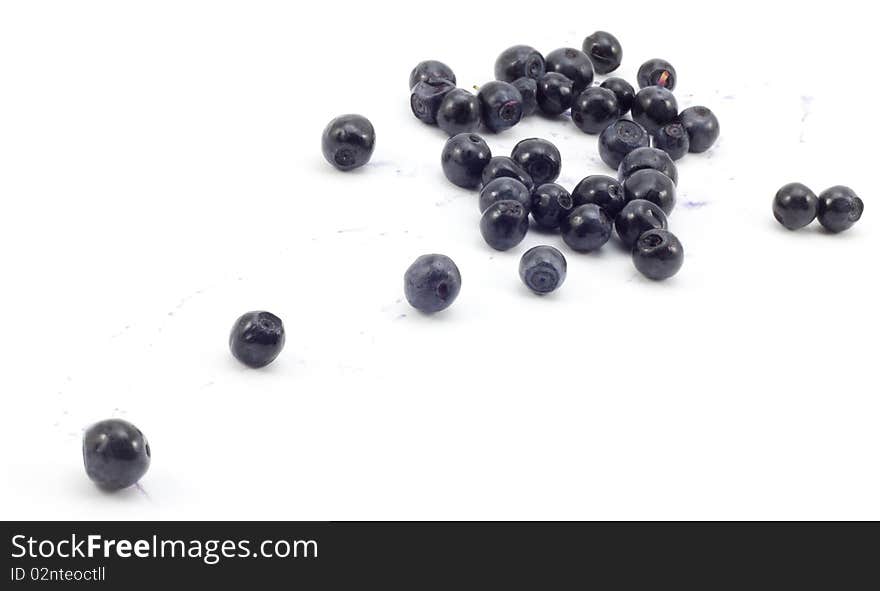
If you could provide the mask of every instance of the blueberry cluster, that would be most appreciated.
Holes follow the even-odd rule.
[[[838,233],[849,229],[861,218],[864,208],[863,202],[850,187],[840,185],[829,188],[817,196],[806,186],[800,183],[789,183],[780,188],[773,201],[773,213],[777,221],[789,230],[795,230],[805,227],[817,219],[822,227],[829,232]]]

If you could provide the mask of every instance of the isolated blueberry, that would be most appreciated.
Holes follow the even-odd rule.
[[[651,202],[639,199],[628,202],[614,220],[614,224],[617,235],[623,244],[628,248],[632,248],[638,239],[644,232],[654,229],[667,229],[668,222],[666,215],[660,207]]]
[[[633,103],[635,95],[635,89],[626,80],[616,77],[610,77],[601,83],[600,87],[610,90],[614,93],[617,99],[621,117],[629,112]]]
[[[86,430],[83,439],[83,458],[86,472],[89,478],[102,488],[109,491],[123,489],[135,484],[141,479],[148,470],[151,460],[151,452],[149,444],[141,431],[129,422],[119,419],[109,419],[97,423]]]
[[[653,146],[667,153],[672,160],[678,160],[688,153],[690,144],[688,133],[682,124],[676,120],[659,128],[653,135]]]
[[[804,185],[796,182],[787,184],[780,188],[774,198],[772,207],[773,213],[777,221],[789,230],[795,230],[809,225],[817,216],[819,201],[814,192]]]
[[[623,183],[624,194],[627,202],[639,199],[643,199],[656,204],[668,215],[672,212],[676,201],[675,185],[667,175],[654,169],[645,169],[634,172]]]
[[[528,210],[516,201],[500,201],[491,205],[484,211],[480,223],[481,234],[486,242],[494,249],[503,251],[512,248],[520,243],[525,237],[529,228]]]
[[[637,82],[641,88],[656,86],[665,88],[671,91],[675,88],[677,81],[677,77],[675,69],[668,61],[661,59],[651,59],[644,63],[639,69],[637,75]]]
[[[529,138],[518,142],[512,151],[511,158],[517,163],[529,174],[535,185],[553,182],[558,178],[561,168],[561,154],[554,144],[541,138]]]
[[[516,179],[526,186],[530,192],[534,187],[534,182],[532,178],[525,169],[512,159],[505,156],[496,156],[491,159],[483,170],[482,177],[482,182],[484,186],[494,179],[508,177]]]
[[[273,314],[263,311],[253,311],[242,315],[235,323],[230,333],[229,342],[230,349],[234,357],[242,363],[253,368],[260,368],[269,364],[277,358],[285,344],[285,332],[281,319]]]
[[[706,151],[713,145],[720,135],[720,126],[717,118],[711,110],[702,106],[697,106],[684,109],[679,116],[679,120],[685,128],[689,136],[689,151],[692,153],[701,153]]]
[[[552,292],[562,285],[566,277],[567,271],[567,263],[565,258],[559,250],[551,246],[542,245],[534,247],[525,252],[521,258],[519,266],[519,275],[526,286],[534,292],[542,295]]]
[[[460,292],[462,280],[459,270],[455,264],[449,257],[439,254],[429,254],[418,257],[407,270],[404,277],[404,290],[406,299],[410,305],[422,312],[430,314],[446,309],[452,304]]]
[[[827,230],[834,233],[841,232],[848,229],[861,218],[864,208],[863,202],[850,187],[843,186],[834,186],[822,192],[818,198],[818,221]]]
[[[615,70],[620,66],[623,54],[621,44],[614,35],[604,31],[597,31],[585,38],[582,45],[584,53],[588,56],[592,63],[596,73],[603,75],[607,74]]]
[[[603,175],[591,175],[581,180],[572,192],[571,196],[574,207],[592,203],[602,208],[611,220],[621,211],[626,203],[623,190],[617,179]]]
[[[526,45],[515,45],[502,52],[496,60],[494,70],[496,79],[507,82],[511,82],[523,77],[531,78],[537,80],[545,73],[544,57],[534,48]]]
[[[537,102],[542,112],[547,115],[552,116],[557,116],[563,113],[570,108],[574,98],[573,89],[573,82],[568,78],[561,74],[552,72],[548,72],[538,81],[537,88]]]
[[[538,108],[537,97],[537,80],[530,78],[524,77],[516,80],[511,83],[520,93],[522,97],[522,116],[524,117],[533,115]]]
[[[419,82],[412,88],[410,101],[411,109],[416,118],[427,124],[433,124],[437,122],[437,115],[444,98],[451,92],[455,90],[455,85],[447,80],[438,78],[430,78],[427,80]]]
[[[481,105],[483,123],[490,131],[499,132],[511,128],[521,120],[523,111],[522,96],[516,87],[507,82],[499,81],[493,81],[487,83],[480,88],[478,95]]]
[[[456,78],[451,68],[444,63],[434,60],[428,60],[420,63],[412,70],[409,80],[409,87],[410,91],[418,82],[426,81],[431,78],[446,80],[456,85]]]
[[[607,127],[599,137],[599,153],[602,160],[610,167],[617,170],[624,157],[636,148],[648,146],[650,139],[648,133],[641,125],[626,119],[620,119]]]
[[[479,208],[481,213],[494,203],[501,201],[507,201],[511,200],[519,202],[528,211],[531,206],[531,195],[529,189],[521,182],[515,178],[505,177],[500,177],[492,180],[483,186],[478,200]]]
[[[560,185],[553,183],[546,183],[537,187],[531,195],[531,215],[539,227],[546,230],[553,230],[558,229],[563,218],[567,217],[573,209],[573,201],[568,191]]]
[[[611,90],[599,87],[590,87],[583,91],[574,101],[571,107],[571,117],[576,126],[584,132],[591,134],[597,134],[601,132],[621,116],[616,96]]]
[[[582,252],[592,251],[600,248],[609,240],[612,230],[612,225],[611,221],[603,209],[594,204],[586,204],[574,208],[570,215],[562,220],[560,228],[563,239],[572,249]]]
[[[676,236],[667,230],[663,229],[653,229],[645,232],[640,236],[633,247],[632,254],[633,262],[637,270],[650,279],[655,280],[662,280],[670,278],[679,271],[683,263],[683,248]]]
[[[322,151],[326,160],[339,170],[348,171],[364,165],[370,160],[375,144],[375,131],[370,121],[361,115],[349,114],[335,118],[326,126],[322,134]]]
[[[658,170],[667,176],[676,184],[678,180],[677,168],[669,155],[665,152],[659,149],[650,147],[642,147],[634,150],[625,156],[622,161],[618,170],[618,177],[621,182],[625,181],[631,175],[639,170],[650,169]]]
[[[655,132],[661,127],[676,120],[678,113],[678,106],[675,97],[669,90],[656,86],[650,86],[640,90],[636,95],[631,110],[632,118],[650,132]]]
[[[468,188],[476,188],[480,186],[483,172],[492,157],[490,149],[482,137],[476,134],[463,133],[452,137],[446,143],[441,154],[441,163],[444,173],[448,180],[459,187]]]
[[[476,96],[464,89],[454,89],[445,95],[437,113],[437,125],[451,136],[461,133],[468,133],[478,130],[481,121],[480,104]]]
[[[555,72],[564,75],[573,82],[573,92],[575,96],[591,85],[594,77],[593,66],[588,56],[582,51],[572,48],[560,48],[549,53],[545,58],[545,72]]]

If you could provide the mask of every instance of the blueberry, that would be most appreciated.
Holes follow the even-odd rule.
[[[604,31],[597,31],[584,39],[582,47],[585,54],[589,57],[596,73],[603,75],[607,74],[615,70],[620,66],[623,54],[621,44],[614,35]]]
[[[478,201],[480,212],[483,212],[494,203],[500,201],[517,201],[528,211],[531,206],[531,195],[529,189],[521,182],[514,178],[504,177],[500,177],[492,180],[482,187]]]
[[[675,186],[672,180],[665,174],[653,169],[643,169],[633,173],[623,183],[624,194],[627,202],[639,199],[643,199],[656,204],[668,215],[673,211],[676,199]]]
[[[522,77],[511,83],[520,93],[522,97],[522,116],[524,117],[533,115],[538,108],[537,97],[537,81],[531,78]]]
[[[490,149],[486,142],[477,134],[466,134],[462,133],[452,137],[446,142],[441,155],[441,162],[444,173],[448,180],[459,187],[468,188],[476,188],[480,186],[483,171],[492,157]]]
[[[230,333],[229,342],[230,349],[234,357],[242,363],[253,368],[262,368],[275,360],[285,345],[285,333],[282,320],[273,314],[263,311],[253,311],[242,315],[235,323]]]
[[[539,227],[546,230],[553,230],[558,229],[562,220],[570,214],[574,206],[571,196],[565,188],[555,183],[545,183],[536,188],[531,197],[531,215]]]
[[[641,88],[656,86],[665,88],[671,91],[675,88],[677,81],[677,77],[675,69],[668,61],[661,59],[651,59],[644,63],[639,69],[637,75],[637,82]]]
[[[454,85],[456,84],[456,79],[455,75],[449,66],[441,62],[434,60],[428,60],[420,63],[412,70],[409,80],[409,85],[410,91],[418,82],[426,81],[431,78],[447,80]]]
[[[529,225],[527,209],[520,203],[516,201],[500,201],[491,205],[484,211],[480,223],[481,234],[486,242],[494,249],[503,251],[512,248],[520,243],[526,236]]]
[[[529,174],[535,185],[539,185],[553,182],[558,178],[561,168],[561,154],[554,144],[546,140],[538,138],[531,138],[520,141],[512,150],[511,158]]]
[[[494,70],[496,79],[501,81],[512,82],[520,78],[525,77],[537,80],[545,73],[544,57],[534,48],[526,45],[517,45],[509,48],[500,54],[496,61]]]
[[[676,184],[678,180],[677,168],[669,155],[665,152],[659,149],[650,147],[642,147],[634,150],[625,156],[622,161],[618,170],[618,178],[623,182],[634,173],[640,170],[651,169],[661,172],[667,176]]]
[[[572,192],[571,196],[574,207],[592,203],[602,208],[612,221],[626,204],[623,190],[617,179],[602,175],[591,175],[581,180]]]
[[[532,178],[525,169],[512,159],[504,156],[496,156],[491,159],[482,172],[482,182],[484,186],[494,179],[505,177],[513,178],[520,181],[530,192],[534,187],[534,182]]]
[[[610,239],[612,228],[611,221],[603,209],[595,204],[586,204],[574,208],[570,215],[562,220],[560,227],[563,239],[571,248],[577,251],[584,252],[595,250],[603,246]]]
[[[326,126],[322,134],[322,151],[326,160],[339,170],[348,171],[364,165],[370,160],[375,144],[375,131],[369,120],[359,115],[350,114],[335,118]]]
[[[694,106],[686,109],[680,113],[679,120],[685,128],[689,137],[689,151],[692,153],[701,153],[706,151],[713,145],[720,135],[720,126],[717,118],[711,110],[702,106]]]
[[[624,157],[636,148],[648,146],[650,141],[648,133],[641,125],[626,119],[620,119],[607,127],[599,137],[599,153],[602,160],[610,167],[617,170]]]
[[[774,197],[772,209],[776,220],[789,230],[795,230],[807,226],[816,218],[819,205],[819,201],[815,194],[807,187],[800,183],[789,183],[780,188]]]
[[[636,95],[631,110],[632,118],[650,132],[654,133],[661,127],[676,120],[678,113],[677,101],[674,96],[669,90],[655,85],[641,89]]]
[[[454,301],[460,292],[462,279],[459,270],[453,261],[449,257],[439,254],[428,254],[418,257],[407,270],[404,277],[404,288],[405,296],[409,304],[420,311],[428,314],[437,312],[448,308]]]
[[[861,218],[864,207],[863,201],[857,196],[853,190],[845,186],[834,186],[822,192],[818,198],[818,221],[826,230],[835,233],[847,230]]]
[[[560,48],[549,53],[545,59],[545,66],[546,72],[555,72],[564,75],[573,82],[573,92],[575,96],[591,85],[594,77],[593,66],[588,56],[582,51],[572,48]]]
[[[626,80],[616,77],[610,77],[601,83],[600,87],[610,90],[614,93],[617,99],[621,116],[629,112],[633,103],[635,95],[635,89]]]
[[[566,277],[567,269],[566,259],[560,251],[554,247],[545,245],[531,248],[521,257],[519,268],[520,277],[527,287],[537,294],[546,294],[552,292],[562,285]]]
[[[662,280],[670,278],[679,271],[683,263],[683,248],[676,236],[667,230],[663,229],[652,229],[643,233],[638,239],[633,247],[632,254],[633,262],[637,270],[650,279],[655,280]]]
[[[447,80],[438,78],[430,78],[427,80],[419,82],[412,88],[410,102],[411,109],[416,118],[427,124],[433,124],[437,122],[437,115],[444,98],[455,89],[455,85]]]
[[[667,229],[667,216],[660,207],[651,202],[639,199],[628,202],[614,220],[614,224],[618,237],[627,248],[632,248],[638,239],[644,232],[654,229]]]
[[[149,468],[151,460],[151,452],[149,444],[141,431],[130,423],[120,419],[109,419],[97,423],[86,430],[83,439],[83,458],[86,472],[89,478],[103,489],[110,491],[123,489],[135,484],[142,478]]]
[[[537,87],[537,103],[543,113],[550,116],[557,116],[563,113],[570,108],[574,98],[573,89],[573,82],[562,74],[550,72],[544,75],[538,82]]]
[[[454,89],[447,94],[441,103],[437,115],[437,125],[451,136],[461,133],[468,133],[478,130],[481,119],[479,101],[476,96],[464,89]]]
[[[586,133],[597,134],[601,132],[621,116],[616,96],[611,90],[599,87],[592,87],[585,90],[576,98],[571,107],[571,117],[576,126]]]
[[[653,135],[653,143],[655,147],[667,153],[672,160],[678,160],[688,153],[690,143],[688,133],[682,124],[676,120],[659,128]]]
[[[491,131],[498,132],[511,128],[521,120],[523,111],[523,99],[518,89],[509,83],[500,81],[492,81],[482,86],[477,94],[481,104],[483,124]]]

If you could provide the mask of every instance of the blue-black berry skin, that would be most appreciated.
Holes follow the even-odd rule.
[[[574,98],[573,82],[568,78],[561,74],[553,72],[548,72],[538,81],[537,90],[537,102],[540,109],[543,113],[549,116],[559,116],[570,108]]]
[[[528,210],[517,201],[500,201],[491,205],[484,211],[480,223],[480,231],[487,244],[496,250],[503,251],[511,249],[520,243],[526,237],[529,225]]]
[[[325,128],[322,134],[322,152],[326,160],[340,171],[348,171],[365,165],[371,158],[375,145],[375,132],[372,124],[368,119],[360,115],[348,114],[333,119]]]
[[[625,119],[620,119],[610,125],[600,134],[599,143],[599,153],[601,158],[608,166],[616,171],[627,154],[638,148],[649,146],[650,137],[645,129],[636,122]]]
[[[120,490],[136,484],[148,470],[151,460],[151,450],[146,438],[139,429],[130,423],[120,419],[109,419],[97,423],[86,430],[83,439],[83,457],[85,469],[89,478],[103,489],[110,491]]]
[[[622,209],[626,203],[623,189],[617,179],[603,175],[591,175],[581,180],[571,193],[572,203],[576,207],[587,204],[595,204],[602,208],[612,221]]]
[[[507,177],[516,179],[526,186],[530,192],[534,187],[534,182],[532,178],[525,169],[510,157],[502,156],[495,156],[489,161],[482,173],[482,184],[485,186],[493,180],[498,178]]]
[[[529,210],[531,206],[531,194],[528,188],[521,182],[515,178],[505,177],[499,177],[491,181],[482,187],[478,201],[480,212],[484,212],[488,207],[497,202],[511,200],[519,202],[523,207]]]
[[[456,84],[456,78],[454,73],[451,68],[442,62],[434,60],[428,60],[419,63],[411,72],[409,80],[409,89],[411,90],[418,82],[426,81],[431,78],[447,80],[454,85]]]
[[[496,79],[507,82],[512,82],[520,78],[525,77],[537,80],[545,73],[544,57],[534,48],[527,45],[515,45],[502,52],[496,60],[494,70]]]
[[[464,133],[451,137],[446,143],[441,154],[441,163],[444,174],[448,180],[457,186],[464,188],[473,189],[481,185],[483,172],[492,157],[490,148],[483,138],[476,134],[470,133]]]
[[[514,126],[521,120],[523,112],[523,101],[522,96],[517,88],[508,82],[498,81],[493,81],[485,84],[480,88],[478,95],[481,105],[481,111],[483,123],[488,129],[494,132],[501,132]]]
[[[520,93],[522,97],[522,117],[532,116],[536,111],[538,107],[537,98],[537,80],[530,78],[524,77],[516,80],[511,83]]]
[[[229,342],[230,349],[234,357],[242,363],[253,368],[262,368],[275,360],[285,345],[285,333],[282,320],[275,315],[264,311],[253,311],[242,315],[235,323],[230,333]]]
[[[850,187],[843,186],[834,186],[822,192],[818,198],[818,221],[829,232],[836,233],[844,231],[850,228],[861,218],[864,208],[863,202]]]
[[[642,234],[648,230],[659,229],[667,229],[668,225],[667,216],[660,207],[651,202],[644,200],[634,200],[627,203],[615,219],[614,224],[615,230],[622,244],[631,249]]]
[[[790,230],[797,230],[810,224],[817,216],[819,204],[819,200],[812,190],[800,183],[788,183],[780,188],[774,197],[772,209],[774,216],[779,223]]]
[[[713,145],[720,135],[720,124],[714,113],[708,108],[701,106],[696,106],[685,109],[681,112],[678,118],[686,130],[689,136],[689,152],[694,153],[701,153],[706,151]]]
[[[586,252],[600,249],[609,239],[612,232],[612,222],[603,209],[596,204],[586,204],[574,208],[570,215],[561,221],[560,229],[563,239],[569,247],[578,252]]]
[[[656,58],[646,61],[639,69],[637,75],[637,81],[640,88],[644,88],[652,86],[662,87],[672,91],[675,87],[677,83],[677,75],[673,66],[666,60]]]
[[[688,132],[679,121],[674,121],[661,127],[653,134],[653,146],[666,152],[673,161],[680,159],[690,151],[690,142]]]
[[[455,85],[447,80],[438,78],[430,78],[427,80],[418,82],[411,90],[410,106],[415,117],[426,124],[435,124],[437,121],[437,115],[441,105],[446,96],[451,92],[455,90]]]
[[[604,31],[597,31],[585,38],[582,45],[583,51],[590,59],[596,73],[604,75],[614,71],[620,66],[623,55],[622,47],[616,36]]]
[[[563,254],[557,249],[551,246],[543,245],[530,248],[521,258],[519,268],[520,277],[527,287],[537,294],[542,295],[552,292],[561,286],[566,278],[567,270],[567,263]]]
[[[406,299],[411,306],[424,313],[430,314],[444,310],[452,304],[460,293],[462,281],[459,269],[449,257],[441,254],[428,254],[419,257],[407,270],[404,277],[404,290]]]
[[[531,214],[537,226],[545,230],[554,230],[558,229],[562,220],[570,214],[574,207],[571,195],[564,187],[554,183],[546,183],[537,187],[531,195]]]
[[[675,121],[678,115],[678,105],[674,96],[669,90],[656,86],[650,86],[640,90],[636,95],[631,110],[632,118],[650,132],[653,133],[663,126]]]
[[[607,89],[613,92],[617,99],[621,117],[629,112],[633,103],[635,95],[635,89],[625,80],[618,77],[610,77],[601,83],[600,87]]]
[[[591,85],[594,77],[593,65],[589,58],[584,52],[574,48],[560,48],[549,53],[545,58],[545,66],[546,72],[554,72],[564,75],[573,82],[573,92],[575,96]]]
[[[450,136],[477,131],[481,122],[481,110],[479,101],[476,96],[464,89],[454,89],[447,94],[441,103],[437,115],[437,121],[438,127],[447,132]]]
[[[536,185],[554,182],[559,176],[561,169],[561,154],[554,144],[544,139],[538,138],[530,138],[519,141],[512,151],[511,158],[527,172]]]
[[[646,277],[653,280],[664,280],[673,276],[681,269],[683,262],[683,248],[677,237],[666,229],[653,229],[645,232],[640,236],[633,247],[632,258],[636,269]]]
[[[653,169],[643,169],[633,173],[623,182],[624,194],[627,202],[639,199],[647,200],[659,206],[667,216],[673,211],[676,201],[676,194],[674,182],[665,174]]]
[[[656,170],[666,175],[676,184],[678,180],[677,168],[669,155],[665,152],[657,148],[649,147],[642,147],[632,151],[624,158],[618,170],[618,178],[623,182],[633,174],[639,170],[650,169]]]
[[[620,111],[616,96],[612,91],[599,87],[590,87],[580,93],[571,106],[571,117],[576,126],[584,132],[590,134],[599,134],[620,117]]]

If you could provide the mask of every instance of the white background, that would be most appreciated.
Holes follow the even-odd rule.
[[[876,20],[865,3],[725,5],[696,2],[444,2],[435,4],[175,2],[4,2],[0,8],[0,226],[3,320],[0,341],[0,518],[53,519],[879,519],[880,495],[877,367],[878,241]],[[494,253],[479,238],[476,196],[446,183],[438,162],[445,135],[411,117],[406,80],[414,63],[432,57],[450,63],[464,88],[488,81],[496,54],[513,43],[529,43],[544,51],[575,45],[597,28],[615,32],[625,48],[621,74],[632,82],[642,60],[665,57],[678,67],[680,107],[703,103],[719,115],[723,136],[712,151],[680,161],[679,203],[670,224],[685,246],[686,262],[678,277],[657,285],[641,278],[615,242],[593,255],[568,255],[569,279],[558,293],[539,299],[519,284],[517,262],[527,246],[561,240],[534,232],[513,252]],[[110,415],[127,418],[150,438],[154,462],[140,489],[107,495],[93,488],[81,468],[81,429]],[[850,184],[866,201],[866,215],[851,231],[831,237],[814,227],[791,234],[773,220],[769,205],[778,186],[797,179],[820,191],[833,184]],[[402,274],[411,261],[426,251],[447,253],[463,271],[463,290],[451,310],[432,318],[414,313],[402,299]],[[495,155],[506,154],[519,139],[540,135],[556,142],[564,155],[562,183],[569,188],[587,174],[608,173],[597,157],[596,141],[567,122],[533,118],[489,141]],[[282,357],[263,372],[245,369],[227,351],[227,334],[238,314],[265,308],[283,317],[289,336]],[[322,160],[318,139],[327,120],[349,111],[371,118],[379,140],[369,167],[339,174]]]

